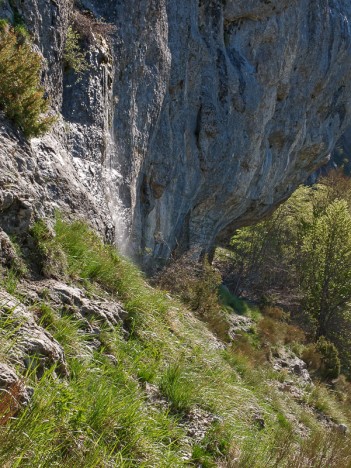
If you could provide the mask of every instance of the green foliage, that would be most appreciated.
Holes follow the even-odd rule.
[[[232,252],[231,261],[234,269],[231,287],[239,294],[248,289],[253,291],[256,298],[261,299],[268,296],[274,297],[277,290],[285,290],[287,285],[291,288],[297,287],[298,281],[297,271],[300,265],[301,258],[300,247],[301,241],[313,220],[313,215],[316,196],[316,192],[308,187],[301,187],[285,204],[281,205],[271,218],[254,226],[241,229],[236,232],[231,241]]]
[[[0,21],[0,31],[2,32],[8,28],[9,27],[9,23],[8,20],[1,18]]]
[[[161,379],[160,386],[160,390],[171,404],[173,410],[177,412],[187,412],[191,407],[193,403],[193,395],[195,390],[193,381],[186,375],[185,368],[179,363],[168,366]]]
[[[54,312],[53,309],[46,303],[44,302],[39,304],[39,305],[35,307],[35,312],[36,318],[40,326],[44,327],[44,328],[53,330],[55,326],[56,321],[56,317]]]
[[[61,247],[55,239],[55,235],[42,220],[36,222],[31,230],[31,234],[34,239],[36,245],[35,256],[35,262],[39,265],[40,273],[48,278],[52,277],[61,278],[65,276],[67,268],[67,261],[64,253]]]
[[[69,224],[58,217],[56,221],[55,228],[56,235],[55,240],[56,245],[60,245],[67,257],[68,263],[68,272],[72,278],[98,283],[105,289],[111,293],[123,293],[123,287],[121,275],[121,270],[128,269],[127,263],[123,261],[112,246],[104,245],[100,238],[84,223],[79,221]],[[130,272],[133,276],[132,267]]]
[[[242,315],[252,315],[252,307],[249,307],[247,302],[232,294],[231,293],[226,286],[221,284],[219,287],[219,296],[220,302],[223,306],[232,308],[235,313]]]
[[[20,417],[4,430],[0,430],[0,461],[3,466],[9,459],[7,454],[12,453],[12,460],[17,460],[19,466],[38,466],[44,463],[48,466],[122,466],[130,467],[142,464],[145,456],[157,466],[178,466],[179,458],[176,448],[172,448],[172,442],[178,438],[182,431],[173,428],[166,416],[159,412],[143,407],[143,399],[135,383],[126,378],[122,365],[112,366],[101,356],[95,355],[88,363],[73,359],[71,365],[73,370],[69,385],[57,379],[53,369],[48,370],[37,384],[30,408],[24,410]],[[158,441],[163,439],[164,443],[158,445]]]
[[[14,295],[16,294],[19,277],[17,270],[13,268],[10,268],[4,276],[0,284],[2,284],[2,285],[9,294]]]
[[[325,335],[331,327],[330,323],[338,310],[343,308],[351,298],[351,217],[346,200],[333,201],[326,209],[325,213],[317,218],[311,226],[308,232],[304,237],[302,245],[302,252],[304,256],[303,267],[301,274],[302,289],[304,296],[304,304],[307,311],[314,317],[318,324],[318,336]]]
[[[0,30],[0,75],[1,79],[0,96],[0,106],[4,111],[7,117],[15,123],[23,132],[27,138],[38,136],[48,131],[55,120],[55,117],[46,115],[49,107],[49,103],[44,97],[44,90],[40,85],[40,76],[42,64],[40,56],[32,50],[31,45],[26,39],[23,27],[17,33],[12,29],[8,27],[2,27]]]
[[[322,358],[321,369],[320,369],[322,377],[330,380],[335,379],[339,376],[340,372],[340,361],[337,349],[334,344],[326,340],[324,337],[320,337],[316,344],[317,351],[321,354]]]
[[[11,416],[0,429],[0,466],[52,466],[93,467],[108,466],[179,467],[193,465],[208,466],[268,467],[311,466],[332,467],[349,466],[351,459],[350,438],[348,434],[329,434],[310,409],[322,408],[331,419],[348,423],[339,413],[344,407],[338,392],[337,399],[322,385],[317,390],[303,389],[307,410],[287,394],[277,390],[276,383],[284,377],[268,368],[266,352],[255,334],[249,334],[224,349],[203,323],[169,295],[150,287],[136,268],[107,245],[82,222],[67,223],[58,217],[53,235],[44,223],[37,223],[32,234],[36,240],[37,252],[62,250],[66,258],[66,273],[72,282],[83,290],[89,283],[89,292],[95,299],[120,301],[130,317],[122,324],[132,332],[128,334],[120,327],[103,327],[92,335],[87,320],[94,327],[93,319],[78,320],[69,310],[50,299],[50,292],[43,290],[40,295],[43,300],[30,305],[34,318],[63,346],[70,376],[66,377],[56,368],[48,369],[41,375],[29,369],[25,376],[25,384],[35,388],[31,403],[17,415],[7,412]],[[18,340],[17,332],[21,324],[14,310],[0,306],[0,344],[1,362],[6,362]],[[280,310],[268,308],[263,312],[270,318],[284,325],[288,317]],[[257,411],[264,420],[264,429],[257,426]],[[290,422],[293,414],[299,424],[299,431]],[[198,426],[204,437],[191,436]],[[300,426],[305,430],[305,439],[299,436]]]
[[[14,31],[17,37],[19,43],[27,41],[31,40],[30,39],[30,35],[25,25],[21,23],[19,24],[18,24],[14,27]]]
[[[351,181],[337,173],[333,174],[314,187],[300,187],[286,203],[282,205],[268,220],[253,226],[239,230],[232,239],[231,270],[232,288],[238,292],[250,291],[254,298],[259,300],[264,296],[270,296],[272,303],[283,303],[294,310],[299,309],[293,316],[313,340],[318,340],[319,336],[324,336],[337,347],[344,372],[350,374],[351,314],[349,304],[351,300]]]
[[[77,75],[81,75],[88,69],[88,65],[85,58],[85,54],[81,51],[80,40],[80,34],[71,26],[69,26],[67,32],[65,45],[64,56],[65,64],[68,69],[72,69]]]

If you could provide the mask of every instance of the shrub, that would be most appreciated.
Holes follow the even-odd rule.
[[[306,346],[302,353],[302,358],[306,363],[311,371],[314,371],[317,375],[326,380],[336,379],[340,373],[340,361],[337,349],[334,344],[328,341],[324,337],[320,337],[316,343]]]
[[[207,259],[202,262],[196,262],[187,256],[185,256],[180,259],[172,263],[160,273],[156,279],[158,286],[175,294],[198,315],[221,340],[228,341],[229,337],[229,324],[226,318],[226,314],[222,309],[219,303],[219,287],[221,283],[221,276],[209,263]]]
[[[276,345],[281,344],[287,344],[305,342],[305,335],[303,331],[299,328],[295,326],[291,325],[280,320],[275,320],[269,316],[265,316],[262,320],[260,320],[257,327],[258,329],[258,334],[262,342],[266,344]]]
[[[8,20],[4,19],[1,18],[0,21],[0,31],[4,31],[9,25]],[[0,4],[1,6],[1,1]]]
[[[48,112],[49,103],[44,97],[44,90],[40,85],[40,74],[42,65],[42,61],[40,56],[32,50],[30,43],[21,34],[17,35],[13,29],[8,27],[2,27],[0,30],[0,78],[1,82],[0,93],[0,106],[3,110],[8,118],[14,122],[23,132],[27,138],[39,136],[49,130],[56,118],[53,116],[44,115]]]
[[[322,378],[329,380],[335,379],[339,376],[340,372],[340,361],[337,349],[334,344],[330,342],[323,337],[320,337],[316,345],[317,350],[321,354],[322,358],[321,366],[320,371]]]
[[[221,283],[221,279],[220,274],[211,267],[206,259],[202,262],[197,262],[186,256],[172,263],[164,270],[160,274],[157,279],[157,283],[161,288],[166,289],[180,296],[182,300],[190,306],[192,310],[202,313],[219,308],[218,288]]]
[[[82,12],[78,10],[73,11],[72,23],[73,21],[74,30],[78,33],[80,37],[84,38],[89,41],[93,41],[93,34],[99,34],[103,36],[107,36],[115,31],[116,27],[112,24],[97,20],[90,12]]]
[[[284,321],[288,320],[289,316],[289,314],[283,311],[280,307],[274,306],[268,306],[268,305],[263,307],[262,313],[267,316],[275,320],[280,321]]]
[[[321,368],[321,364],[322,356],[321,355],[316,348],[316,344],[310,344],[304,348],[301,354],[301,356],[302,360],[306,363],[310,371],[316,371]]]
[[[255,342],[255,338],[245,334],[237,335],[231,346],[226,349],[226,357],[231,364],[239,373],[244,374],[248,370],[254,370],[257,365],[262,366],[269,361],[270,354],[269,349],[265,346]]]
[[[71,69],[78,75],[80,75],[85,72],[88,68],[88,63],[86,62],[85,55],[82,51],[80,45],[80,41],[81,35],[71,26],[69,26],[67,31],[65,47],[64,54],[64,59],[66,68]]]

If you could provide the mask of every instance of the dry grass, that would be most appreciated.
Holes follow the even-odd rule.
[[[229,337],[229,325],[224,312],[219,302],[219,287],[222,281],[221,276],[208,262],[206,259],[201,262],[196,262],[188,256],[185,256],[173,262],[159,274],[155,281],[159,288],[170,291],[174,295],[176,295],[188,306],[206,323],[214,334],[223,341],[228,341]]]
[[[6,389],[2,389],[0,392],[0,426],[4,426],[15,416],[19,409],[21,405],[20,404],[21,394],[23,390],[21,381],[19,381],[14,383]]]
[[[282,322],[273,319],[269,317],[264,317],[258,324],[258,334],[262,342],[271,345],[287,344],[296,343],[301,343],[305,342],[305,335],[303,331],[298,327]]]
[[[72,17],[72,21],[74,29],[79,33],[81,37],[90,42],[92,41],[95,35],[100,35],[106,38],[116,30],[116,26],[110,23],[107,23],[96,19],[90,12],[86,11],[75,10]]]

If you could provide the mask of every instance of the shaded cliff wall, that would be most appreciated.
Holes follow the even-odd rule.
[[[107,0],[81,0],[79,7],[114,24],[115,30],[108,41],[99,35],[86,47],[90,68],[79,82],[63,68],[62,53],[69,15],[73,7],[69,0],[29,0],[24,7],[21,2],[14,2],[24,17],[47,63],[44,79],[56,107],[64,116],[51,135],[33,143],[34,148],[51,138],[53,155],[65,153],[65,166],[74,173],[82,192],[89,198],[90,217],[109,223],[109,212],[121,236],[126,238],[132,252],[140,255],[145,262],[166,259],[187,250],[209,251],[215,243],[227,239],[235,228],[258,219],[283,200],[324,161],[350,121],[351,6],[347,0],[273,0],[268,2],[233,0],[131,0],[127,2]],[[78,204],[72,209],[85,215],[86,205]]]
[[[187,2],[139,2],[118,12],[125,26],[122,32],[133,31],[134,43],[142,57],[135,61],[135,50],[130,57],[129,39],[121,35],[122,50],[128,57],[121,62],[122,70],[127,62],[129,71],[118,84],[122,99],[116,107],[115,120],[116,139],[122,142],[120,153],[126,152],[131,176],[132,235],[137,246],[145,247],[154,256],[166,257],[177,248],[181,250],[197,246],[206,249],[219,238],[225,238],[234,228],[264,215],[272,206],[288,196],[295,187],[326,158],[350,117],[349,93],[350,45],[350,6],[345,2],[309,1],[243,2]],[[160,34],[150,42],[150,34],[143,35],[143,13],[136,5],[148,4],[149,11],[155,9],[152,18],[168,28],[168,41]],[[129,121],[126,127],[122,117],[127,102]],[[157,76],[157,81],[150,83],[150,76]]]

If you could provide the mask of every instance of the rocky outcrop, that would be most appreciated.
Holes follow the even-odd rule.
[[[24,406],[28,405],[33,393],[33,389],[30,387],[25,387],[24,383],[24,379],[19,378],[14,370],[6,364],[0,363],[0,425],[3,426],[9,422],[19,411]]]
[[[332,7],[328,2],[228,2],[188,2],[180,7],[172,1],[167,6],[168,41],[165,45],[159,38],[159,47],[164,53],[159,69],[164,70],[169,84],[159,109],[158,124],[144,148],[131,148],[135,161],[144,154],[142,167],[134,190],[133,231],[139,245],[148,249],[156,256],[167,257],[176,248],[185,249],[199,245],[206,250],[215,242],[232,234],[234,228],[256,220],[289,194],[330,152],[337,136],[349,119],[348,84],[350,42],[348,21],[351,12],[347,2],[334,2]],[[138,80],[139,74],[135,72],[129,75],[132,81]]]
[[[120,241],[128,243],[133,253],[154,264],[191,249],[206,253],[214,245],[229,238],[235,228],[256,221],[284,199],[324,161],[350,122],[350,32],[351,6],[347,0],[273,0],[266,2],[255,0],[182,0],[132,0],[128,2],[111,2],[107,0],[81,0],[77,6],[91,18],[104,19],[116,27],[108,37],[93,31],[92,38],[84,46],[90,68],[79,82],[63,65],[64,40],[74,3],[67,0],[30,0],[24,3],[16,0],[12,2],[24,19],[46,62],[43,78],[55,108],[61,111],[62,118],[51,135],[27,145],[3,128],[0,163],[5,164],[7,189],[18,201],[18,213],[26,199],[10,189],[12,183],[21,187],[31,201],[29,209],[42,214],[44,205],[63,207],[89,218],[102,233],[113,219]],[[11,167],[8,160],[12,150],[15,155],[24,151],[21,163],[14,155]],[[1,219],[6,220],[12,206],[1,209]],[[9,5],[3,2],[4,15],[11,16]]]
[[[63,350],[59,343],[43,328],[35,322],[32,312],[25,307],[19,300],[4,291],[0,290],[0,319],[3,330],[9,330],[12,342],[11,346],[7,351],[7,359],[21,367],[35,369],[38,375],[42,375],[45,368],[55,365],[58,373],[62,375],[67,375],[67,367]]]
[[[311,384],[312,381],[305,362],[296,356],[296,354],[291,351],[282,347],[274,351],[272,358],[273,369],[277,371],[285,371],[290,374],[297,376],[298,380],[302,383],[307,384]]]
[[[41,139],[33,139],[31,144],[25,141],[7,121],[0,114],[0,225],[4,231],[10,234],[18,235],[28,230],[35,220],[39,218],[51,219],[57,209],[68,216],[73,215],[86,219],[99,231],[109,233],[112,229],[107,210],[102,203],[99,205],[82,178],[76,171],[70,154],[67,150],[54,135],[47,135]]]
[[[25,284],[24,288],[25,294],[29,292],[34,302],[45,296],[49,299],[50,303],[55,310],[63,310],[79,320],[87,332],[98,334],[100,330],[99,326],[106,326],[112,329],[116,326],[120,326],[127,318],[127,313],[117,301],[112,302],[100,297],[96,296],[88,298],[84,290],[55,280],[46,280],[38,282]]]
[[[17,284],[16,291],[21,300],[6,292],[0,288],[0,323],[3,334],[4,344],[1,340],[1,351],[6,354],[6,359],[23,369],[34,368],[40,377],[46,368],[55,366],[57,373],[62,376],[67,376],[67,365],[63,349],[57,340],[44,328],[51,325],[54,329],[55,320],[62,315],[69,316],[79,324],[82,335],[86,337],[86,350],[99,349],[102,345],[99,339],[102,330],[113,330],[116,326],[123,327],[129,316],[119,303],[90,293],[89,297],[83,289],[53,280],[44,280],[40,281],[27,281]],[[0,356],[0,389],[1,385],[1,354]],[[6,341],[7,337],[11,344],[7,349]],[[125,336],[129,334],[124,330]],[[50,316],[45,316],[46,312]]]

